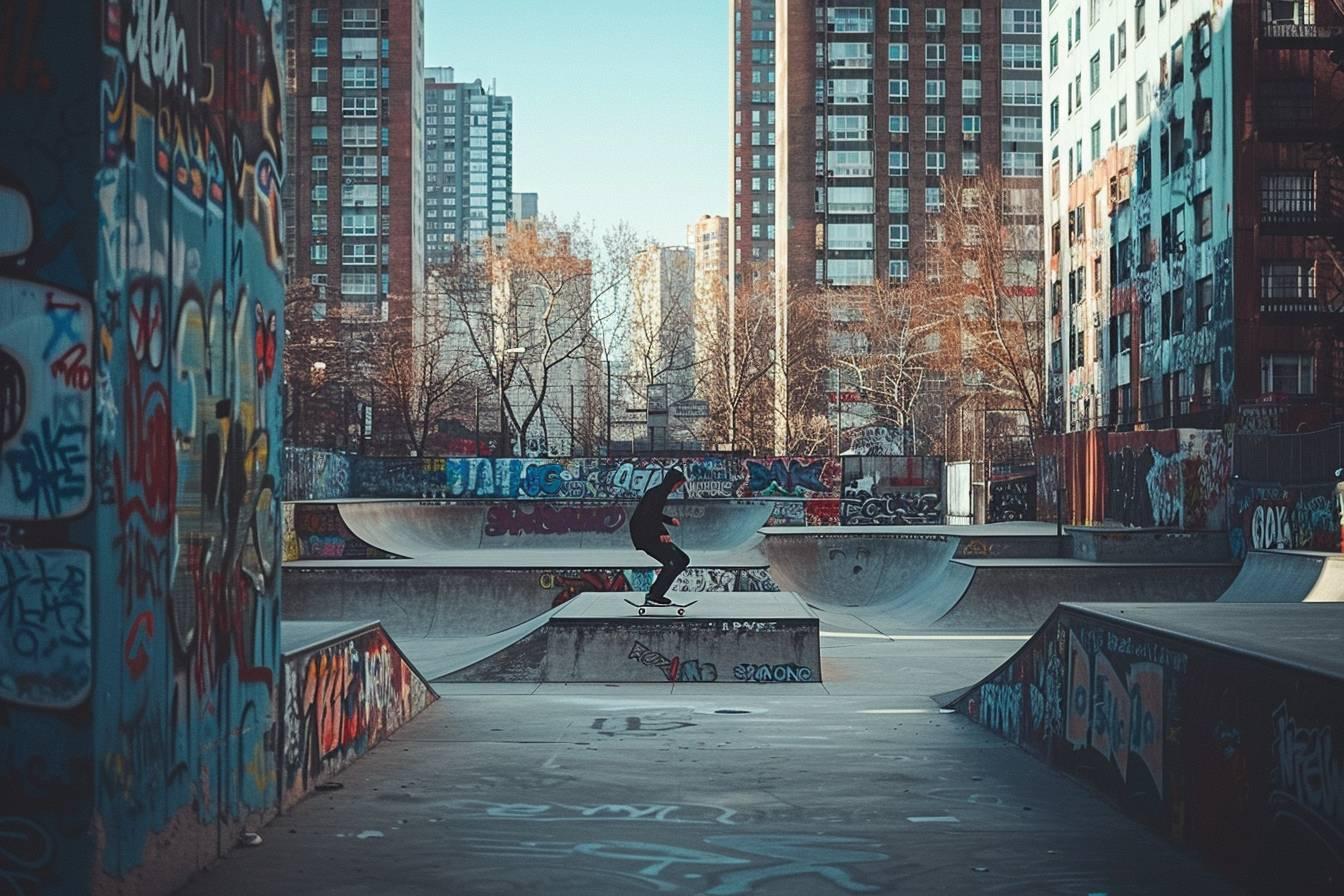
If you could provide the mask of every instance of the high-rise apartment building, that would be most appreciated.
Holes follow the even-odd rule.
[[[453,68],[433,68],[426,71],[425,128],[425,214],[428,264],[449,262],[456,246],[478,244],[488,236],[503,236],[510,216],[512,199],[512,150],[513,98],[496,95],[493,86],[486,87],[480,79],[467,83],[456,82]]]
[[[739,266],[766,267],[774,259],[776,162],[776,0],[729,0],[730,13],[731,121],[733,147],[732,196],[729,220],[732,248],[728,258],[730,280],[737,283]]]
[[[1048,5],[1045,30],[1049,167],[1045,178],[1050,344],[1047,366],[1049,421],[1057,430],[1218,427],[1254,416],[1257,428],[1310,429],[1341,417],[1344,398],[1344,337],[1338,322],[1344,306],[1344,283],[1337,262],[1344,238],[1344,180],[1337,134],[1344,117],[1344,85],[1331,55],[1344,49],[1344,20],[1333,3],[1304,0],[1227,3],[1140,1],[1123,4]]]
[[[423,111],[423,0],[296,0],[286,5],[286,27],[288,91],[285,196],[288,266],[291,281],[325,285],[327,307],[344,319],[377,320],[400,316],[399,302],[407,309],[424,286],[422,115]]]
[[[694,302],[692,310],[693,325],[696,331],[695,358],[697,368],[703,369],[709,360],[708,354],[727,342],[731,350],[733,333],[726,329],[726,324],[734,317],[735,293],[729,288],[731,243],[729,217],[705,214],[687,228],[687,242],[692,254],[694,271]],[[708,338],[710,333],[716,333],[721,327],[729,339]]]
[[[924,245],[941,239],[946,179],[968,180],[993,172],[1008,190],[1019,184],[1035,193],[1042,173],[1041,7],[1037,0],[839,0],[779,0],[777,22],[777,189],[775,193],[776,352],[787,371],[791,297],[819,286],[862,286],[883,278],[899,284],[917,277],[940,278],[936,263],[923,267]],[[782,450],[781,433],[788,397],[786,376],[776,376],[776,449]]]

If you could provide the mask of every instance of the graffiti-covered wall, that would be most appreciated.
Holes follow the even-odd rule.
[[[957,700],[959,710],[1046,762],[1105,791],[1124,809],[1173,839],[1203,854],[1230,876],[1252,882],[1252,892],[1332,892],[1328,882],[1344,881],[1344,800],[1339,777],[1344,770],[1344,745],[1336,735],[1344,721],[1339,699],[1340,679],[1184,638],[1172,637],[1076,609],[1060,608],[1013,659]]]
[[[378,624],[351,637],[284,656],[284,733],[282,802],[285,808],[367,752],[436,699],[432,691]]]
[[[12,848],[0,852],[0,878],[26,893],[149,892],[169,888],[270,811],[277,799],[275,682],[278,672],[279,397],[275,378],[282,328],[281,177],[282,10],[279,0],[112,0],[70,4],[14,0],[4,8],[6,58],[0,64],[0,532],[0,783]]]
[[[1232,451],[1228,439],[1219,430],[1170,429],[1138,432],[1111,432],[1092,430],[1041,439],[1038,445],[1038,514],[1041,519],[1055,519],[1057,490],[1065,488],[1065,521],[1076,524],[1117,523],[1129,526],[1174,528],[1192,530],[1219,530],[1227,527],[1229,490],[1232,474]]]

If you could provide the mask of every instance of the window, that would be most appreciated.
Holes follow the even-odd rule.
[[[900,32],[908,30],[910,18],[908,7],[892,7],[889,12],[889,27],[892,32]]]
[[[1211,99],[1200,99],[1195,102],[1194,110],[1195,134],[1195,158],[1201,158],[1211,152],[1213,139],[1213,105]]]
[[[347,89],[378,89],[378,75],[376,66],[342,66],[342,88]]]
[[[328,38],[324,36],[320,37],[314,37],[312,41],[312,53],[313,57],[326,57],[328,54]]]
[[[1192,72],[1197,73],[1207,66],[1211,60],[1211,20],[1210,15],[1206,13],[1192,26],[1191,34],[1192,54]]]
[[[926,66],[931,67],[942,67],[946,62],[946,44],[940,43],[930,43],[925,45],[925,54]]]
[[[1019,69],[1024,70],[1039,69],[1041,65],[1041,51],[1039,45],[1015,44],[1005,44],[1001,47],[1002,57],[1002,67],[1006,70],[1012,70]]]
[[[343,96],[342,101],[342,113],[343,117],[364,118],[377,117],[378,109],[378,98],[374,96]]]
[[[310,139],[315,144],[325,144],[328,140],[328,127],[325,125],[313,125],[310,129]]]
[[[319,25],[325,25],[329,23],[328,10],[322,7],[317,7],[312,10],[311,17],[312,24]]]
[[[355,9],[347,8],[342,11],[342,27],[346,30],[377,30],[379,23],[379,11],[375,8],[361,8]]]
[[[328,260],[328,246],[324,244],[319,244],[315,243],[310,246],[310,261],[315,264],[325,264]]]
[[[872,44],[863,42],[835,42],[829,44],[829,63],[832,67],[843,68],[871,68],[873,63]]]
[[[326,84],[328,81],[328,68],[316,66],[311,68],[311,80],[313,84]]]
[[[376,295],[378,291],[378,277],[377,273],[351,272],[343,272],[341,276],[341,290],[344,295]]]
[[[1136,120],[1140,120],[1148,115],[1149,107],[1149,89],[1146,75],[1136,81],[1135,96],[1135,112]]]
[[[326,113],[328,109],[326,96],[312,96],[310,103],[310,111],[314,113]]]
[[[328,171],[328,156],[324,154],[310,156],[311,171]]]
[[[1146,271],[1151,268],[1154,257],[1154,249],[1150,225],[1145,225],[1140,228],[1139,235],[1139,240],[1140,244],[1139,248],[1140,254],[1138,270]]]
[[[367,265],[374,265],[378,263],[377,244],[373,243],[355,243],[345,242],[342,247],[342,262],[346,264]]]
[[[1142,41],[1146,32],[1146,13],[1145,0],[1136,0],[1134,9],[1135,21],[1135,29],[1136,43]]]
[[[1042,153],[1003,151],[1002,156],[1002,170],[1005,177],[1041,177],[1043,172],[1043,157]]]
[[[910,120],[908,115],[893,115],[889,117],[889,132],[893,134],[905,134],[909,133]]]
[[[926,187],[925,194],[925,210],[929,212],[939,212],[943,210],[945,206],[942,187]]]
[[[1278,222],[1309,222],[1315,220],[1316,210],[1315,173],[1310,171],[1274,172],[1262,175],[1260,181],[1261,210],[1262,220]]]
[[[1049,60],[1049,68],[1052,73],[1058,69],[1059,51],[1059,45],[1058,34],[1050,39],[1048,56]]]
[[[1006,106],[1011,105],[1023,105],[1037,107],[1042,106],[1042,86],[1040,81],[1016,80],[1006,80],[1002,81],[1002,104]]]
[[[928,79],[925,84],[925,101],[928,103],[940,103],[946,98],[946,81],[941,79]]]
[[[1002,139],[1006,141],[1017,141],[1036,142],[1041,140],[1041,118],[1029,115],[1006,115],[1002,121]]]
[[[903,176],[907,174],[909,169],[909,153],[905,151],[891,151],[889,154],[889,174],[896,176]]]
[[[978,152],[972,151],[963,151],[962,156],[962,176],[977,176],[980,172],[980,156]]]
[[[1117,109],[1118,133],[1122,134],[1126,133],[1128,125],[1127,98],[1121,97],[1118,102]]]
[[[1212,237],[1213,233],[1213,214],[1212,191],[1208,190],[1195,197],[1196,237],[1196,242],[1202,242]]]
[[[1295,312],[1316,310],[1315,266],[1311,261],[1301,260],[1267,262],[1261,265],[1261,312]]]
[[[1117,62],[1123,63],[1127,57],[1127,47],[1126,24],[1122,22],[1118,27],[1117,32]]]
[[[899,104],[905,103],[909,97],[909,81],[905,79],[893,79],[889,81],[889,98],[891,102]]]
[[[976,137],[982,133],[982,118],[978,115],[964,115],[962,118],[962,131],[965,137],[969,139]]]
[[[342,213],[342,236],[377,236],[377,215],[370,213]]]
[[[969,65],[979,64],[982,60],[982,52],[980,44],[970,43],[962,45],[962,63]]]
[[[1145,137],[1138,140],[1136,154],[1136,190],[1140,193],[1148,191],[1151,186],[1151,147],[1149,138]]]
[[[869,133],[869,120],[867,116],[857,115],[829,115],[827,119],[827,128],[831,140],[867,140]]]
[[[1313,359],[1311,355],[1303,353],[1275,353],[1261,356],[1262,394],[1308,395],[1314,393],[1313,374]]]
[[[926,30],[932,32],[942,31],[946,25],[946,10],[942,8],[927,8],[925,18]]]
[[[888,198],[889,212],[892,214],[901,214],[908,213],[909,209],[909,189],[904,187],[898,188],[890,188],[888,192]]]
[[[323,235],[327,233],[328,227],[328,216],[325,214],[313,214],[310,219],[311,223],[311,232],[315,235]]]
[[[827,248],[837,250],[854,250],[865,251],[874,249],[874,225],[870,223],[827,223],[826,229]]]
[[[1041,12],[1039,8],[1033,9],[1003,9],[1002,34],[1041,34]],[[975,10],[978,14],[980,10]]]
[[[828,9],[828,27],[830,31],[838,33],[873,33],[873,10],[868,7],[839,7]]]
[[[1101,83],[1101,60],[1099,52],[1091,57],[1089,64],[1089,68],[1090,92],[1094,94],[1100,89]]]
[[[946,116],[940,115],[928,115],[925,120],[926,128],[926,137],[935,138],[941,138],[945,136],[946,132]]]
[[[314,203],[319,203],[326,202],[328,198],[328,185],[325,182],[313,184],[310,191],[310,197]]]
[[[980,33],[982,24],[981,10],[977,8],[963,8],[961,16],[962,33]]]
[[[978,79],[964,79],[962,82],[962,100],[963,104],[977,104],[981,101],[982,95],[982,82]]]
[[[1091,161],[1095,162],[1099,160],[1101,156],[1101,130],[1100,121],[1092,125],[1090,133],[1091,147]]]
[[[897,63],[905,63],[909,61],[909,44],[894,42],[889,45],[889,61]]]
[[[1195,323],[1196,327],[1204,326],[1212,322],[1213,314],[1213,276],[1207,276],[1195,282]]]
[[[910,264],[908,259],[891,259],[889,262],[889,277],[894,281],[900,283],[908,282],[910,278]]]
[[[940,174],[946,169],[946,152],[926,151],[925,168],[931,174],[935,173]]]
[[[1173,89],[1181,85],[1184,78],[1184,41],[1180,40],[1172,46],[1170,55],[1171,61],[1170,69],[1171,71],[1171,82]]]

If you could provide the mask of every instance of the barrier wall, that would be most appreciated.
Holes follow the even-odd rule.
[[[393,458],[347,455],[315,449],[286,449],[286,500],[353,498],[400,499],[480,499],[563,501],[637,499],[670,468],[679,467],[689,479],[683,496],[688,499],[750,498],[757,497],[785,499],[778,502],[769,525],[877,525],[932,524],[944,522],[941,457],[810,456],[746,458],[713,455],[625,458]]]
[[[1140,527],[1167,527],[1194,530],[1219,530],[1227,528],[1232,464],[1231,444],[1220,430],[1170,429],[1139,432],[1109,432],[1094,430],[1041,438],[1038,442],[1037,516],[1043,520],[1055,520],[1057,488],[1066,487],[1065,520],[1078,526],[1108,522]]]
[[[288,809],[316,786],[328,780],[378,744],[437,699],[423,679],[379,625],[371,624],[352,634],[286,653],[283,658],[283,760],[280,807]]]
[[[117,0],[77,3],[13,0],[4,7],[0,85],[0,541],[0,793],[4,794],[0,880],[22,893],[164,892],[233,843],[242,827],[260,825],[278,806],[276,691],[279,663],[280,472],[278,362],[283,332],[282,176],[283,11],[281,1]]]
[[[1311,672],[1300,658],[1277,660],[1080,608],[1061,606],[1010,662],[956,700],[955,705],[969,717],[1051,765],[1096,786],[1129,813],[1149,823],[1166,836],[1203,854],[1232,877],[1248,882],[1259,892],[1337,892],[1344,878],[1344,744],[1331,733],[1344,730],[1344,710],[1339,698],[1344,681],[1313,664]],[[1311,637],[1338,630],[1329,605],[1271,606],[1267,616],[1284,616],[1279,611],[1304,609],[1313,614],[1282,640],[1265,637],[1265,650],[1292,650],[1292,643],[1315,647]],[[1226,605],[1202,607],[1205,625]]]

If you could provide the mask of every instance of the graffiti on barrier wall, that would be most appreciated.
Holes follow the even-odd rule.
[[[91,567],[89,552],[75,549],[14,549],[0,554],[0,700],[57,709],[77,706],[87,697],[92,682],[93,664],[92,646]]]
[[[349,640],[284,659],[284,805],[289,805],[320,782],[358,758],[430,704],[436,698],[379,627]]]
[[[1233,557],[1240,559],[1250,550],[1307,550],[1338,551],[1340,540],[1339,506],[1332,485],[1293,487],[1270,485],[1252,485],[1238,483],[1232,487],[1229,536]]]
[[[570,505],[546,503],[493,505],[487,511],[484,531],[486,536],[521,535],[562,535],[576,533],[614,533],[626,525],[626,509],[620,505]]]
[[[1013,479],[997,480],[990,482],[988,517],[990,523],[1032,520],[1036,519],[1036,477],[1023,477]]]
[[[287,539],[292,539],[294,556],[286,555],[286,559],[318,560],[327,559],[390,559],[398,556],[368,544],[353,533],[345,522],[337,504],[300,503],[287,505],[287,516],[292,517],[286,532]]]
[[[716,666],[712,663],[695,660],[683,660],[679,657],[667,657],[639,641],[635,641],[626,659],[635,661],[643,665],[658,668],[669,682],[715,682],[718,677]]]

